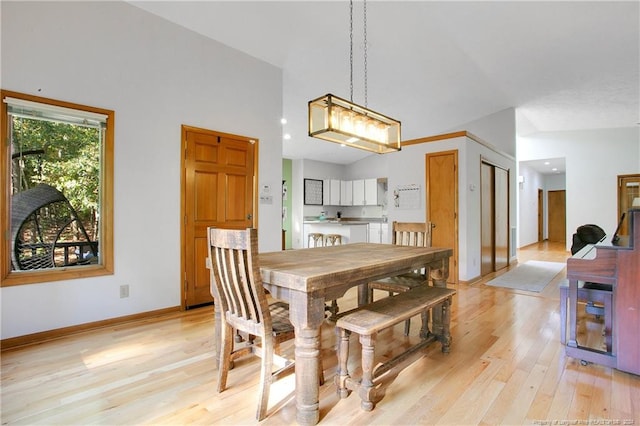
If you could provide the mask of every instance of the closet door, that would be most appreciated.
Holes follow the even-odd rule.
[[[497,271],[508,266],[509,262],[509,171],[486,162],[481,162],[481,276]]]
[[[481,277],[495,271],[494,264],[494,223],[493,219],[494,215],[494,167],[486,163],[481,163]]]
[[[508,179],[509,175],[508,171],[494,166],[494,209],[495,213],[494,217],[495,247],[495,251],[494,266],[496,271],[508,266],[509,258],[509,181]]]

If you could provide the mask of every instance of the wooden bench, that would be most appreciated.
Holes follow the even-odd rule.
[[[604,313],[605,337],[605,343],[607,352],[612,352],[613,347],[612,336],[612,322],[613,296],[610,287],[600,287],[591,283],[585,283],[582,281],[578,281],[578,294],[577,298],[579,302],[588,302],[586,309],[588,313],[593,314],[598,317]],[[560,294],[560,340],[563,345],[566,344],[567,308],[567,303],[569,296],[569,285],[566,283],[559,286]],[[601,304],[602,308],[588,304],[593,302]]]
[[[427,286],[425,285],[391,297],[384,298],[344,314],[336,321],[338,368],[335,380],[338,394],[341,398],[346,398],[351,391],[357,390],[362,401],[360,406],[366,411],[371,411],[374,406],[373,400],[374,392],[373,381],[410,356],[435,341],[441,341],[443,352],[448,354],[451,340],[450,331],[450,307],[452,298],[456,291],[452,289]],[[374,370],[374,349],[377,333],[420,314],[428,312],[431,308],[441,310],[442,325],[434,324],[434,334],[428,331],[421,333],[421,341],[385,363],[379,364]],[[349,337],[352,332],[358,334],[362,349],[362,378],[360,382],[350,377],[347,368],[349,352]]]

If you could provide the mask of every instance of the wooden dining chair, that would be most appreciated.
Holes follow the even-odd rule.
[[[394,221],[392,224],[392,244],[405,246],[426,247],[431,247],[432,238],[431,229],[432,229],[431,222],[400,222]],[[374,290],[378,290],[387,291],[390,296],[397,293],[403,293],[417,286],[427,284],[425,283],[429,278],[429,270],[419,270],[393,277],[389,277],[369,283],[368,289],[369,293],[368,298],[369,302],[373,302],[373,294]],[[404,334],[409,336],[410,326],[410,320],[406,320],[405,325]],[[423,318],[423,324],[427,319]]]
[[[294,362],[275,354],[280,343],[294,337],[294,327],[290,322],[288,304],[281,302],[269,304],[262,283],[257,257],[258,242],[256,229],[235,230],[208,228],[208,265],[210,269],[212,294],[214,297],[215,309],[219,310],[221,319],[220,353],[219,362],[217,392],[226,390],[227,376],[234,360],[245,355],[253,354],[261,357],[261,371],[256,418],[259,422],[266,417],[271,383],[293,372]],[[234,348],[234,336],[237,331],[246,333],[249,337],[238,348]],[[319,367],[318,378],[323,383],[322,366]],[[256,344],[255,337],[260,337],[260,345]],[[274,362],[279,369],[273,371]]]

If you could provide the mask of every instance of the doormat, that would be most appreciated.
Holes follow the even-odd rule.
[[[487,285],[534,292],[541,292],[553,279],[553,278],[565,268],[567,263],[530,260],[499,276],[486,283]]]

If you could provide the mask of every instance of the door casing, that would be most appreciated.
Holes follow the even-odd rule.
[[[210,303],[214,300],[210,292],[209,272],[205,264],[207,253],[206,229],[210,226],[239,229],[256,226],[257,222],[256,177],[258,173],[258,139],[182,125],[181,174],[181,308],[186,309]]]
[[[426,220],[432,222],[432,247],[450,247],[454,250],[449,262],[449,283],[454,284],[458,282],[458,170],[458,150],[452,150],[430,153],[425,155],[427,218]]]

